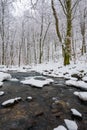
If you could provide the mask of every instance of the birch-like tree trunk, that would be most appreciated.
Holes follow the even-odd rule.
[[[86,29],[86,24],[87,12],[87,8],[84,8],[83,15],[81,12],[80,15],[81,13],[80,18],[80,25],[82,38],[82,48],[81,50],[82,56],[85,52],[86,54],[86,43],[85,39]]]
[[[3,1],[1,1],[1,10],[2,14],[1,21],[1,32],[2,44],[2,65],[4,65],[4,60],[5,56],[4,52],[5,46],[5,34],[4,21],[5,15],[4,17],[5,13],[5,6]]]

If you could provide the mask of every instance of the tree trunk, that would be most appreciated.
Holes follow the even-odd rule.
[[[86,29],[86,24],[87,12],[85,7],[84,9],[83,12],[84,10],[83,14],[81,14],[80,18],[81,22],[80,20],[80,25],[82,37],[82,45],[81,54],[84,55],[82,54],[86,53],[86,43],[85,39]]]
[[[64,65],[66,65],[70,64],[70,58],[67,52],[66,53],[66,49],[65,51],[64,54],[65,52],[64,57]]]
[[[66,65],[70,64],[71,52],[71,38],[72,24],[72,17],[71,4],[71,0],[69,0],[66,2],[67,8],[67,16],[66,14],[67,22],[67,27],[66,34],[65,43],[64,56],[64,65]]]
[[[43,16],[42,14],[41,21],[41,30],[40,35],[39,48],[39,63],[43,62],[42,61],[42,41],[43,29]]]
[[[82,56],[85,52],[86,54],[86,49],[85,40],[85,36],[83,36],[82,45]]]
[[[22,46],[20,42],[19,43],[19,51],[18,60],[18,64],[20,68],[21,60],[21,50]]]
[[[11,64],[12,66],[14,62],[13,59],[14,53],[13,42],[10,46],[10,50],[11,48],[10,53],[11,60]]]
[[[5,58],[4,51],[4,34],[5,36],[4,29],[4,5],[2,1],[2,36],[1,34],[2,38],[2,65],[4,65],[4,56]]]

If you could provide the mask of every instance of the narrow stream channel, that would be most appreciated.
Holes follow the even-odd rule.
[[[9,72],[12,76],[13,78],[17,78],[19,81],[15,82],[11,81],[5,81],[3,86],[4,87],[0,88],[0,91],[4,91],[5,93],[4,95],[0,97],[0,104],[5,101],[9,99],[17,97],[21,97],[22,99],[23,100],[19,102],[12,106],[8,107],[5,108],[0,105],[0,130],[52,130],[59,125],[64,125],[65,127],[64,120],[65,119],[71,119],[75,120],[79,128],[78,130],[87,130],[87,102],[85,103],[80,101],[73,93],[75,91],[80,91],[80,89],[75,88],[66,86],[64,83],[65,82],[64,79],[60,78],[53,78],[54,80],[53,84],[47,85],[42,88],[31,87],[30,85],[25,85],[19,82],[22,80],[26,77],[33,76],[42,76],[38,73],[34,72],[25,73]],[[74,108],[78,110],[83,116],[82,120],[77,119],[72,117],[72,115],[70,111],[71,108]],[[55,98],[61,102],[58,105],[54,103]],[[29,95],[30,96],[33,98],[31,101],[27,101],[26,99]]]

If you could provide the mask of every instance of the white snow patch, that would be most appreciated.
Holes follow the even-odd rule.
[[[78,96],[79,94],[80,93],[76,91],[75,90],[74,95]]]
[[[0,71],[6,72],[7,71],[7,67],[4,65],[0,65]]]
[[[0,82],[0,86],[4,85],[3,84],[3,82]]]
[[[31,78],[42,80],[46,80],[47,78],[44,76],[35,76],[33,77],[25,77],[25,80],[29,80]]]
[[[82,80],[87,82],[87,76],[84,76],[82,79]]]
[[[86,83],[83,81],[77,81],[71,80],[67,80],[65,83],[66,85],[71,86],[71,85],[76,87],[79,88],[86,90],[87,90],[87,83]]]
[[[52,130],[68,130],[63,126],[61,125],[57,127]]]
[[[7,106],[9,104],[14,104],[15,101],[17,101],[21,100],[21,97],[17,97],[13,99],[10,99],[2,103],[2,106]]]
[[[70,81],[71,80],[77,81],[79,79],[72,77],[70,77]]]
[[[0,96],[4,95],[4,91],[0,91]]]
[[[75,121],[70,120],[66,119],[64,119],[64,121],[66,125],[69,130],[77,130],[78,128],[78,127]]]
[[[11,81],[15,82],[19,81],[19,80],[15,78],[12,78],[8,80]]]
[[[31,100],[34,99],[30,96],[26,98],[29,100]]]
[[[0,72],[0,82],[4,81],[2,80],[7,80],[11,79],[11,75],[7,73]]]
[[[21,83],[26,84],[32,85],[33,86],[42,88],[43,86],[51,83],[52,82],[54,81],[52,79],[40,80],[34,79],[34,77],[31,78],[27,80],[21,81]]]
[[[74,95],[78,96],[81,100],[86,101],[87,101],[87,92],[74,92]]]
[[[73,115],[77,116],[82,117],[82,114],[75,109],[72,108],[71,111]]]

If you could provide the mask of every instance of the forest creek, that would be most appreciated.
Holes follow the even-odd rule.
[[[51,78],[55,81],[49,85],[46,85],[42,88],[38,88],[28,85],[21,84],[20,82],[19,82],[21,80],[25,78],[23,77],[36,76],[40,76],[42,75],[38,73],[33,71],[26,73],[15,72],[9,71],[13,78],[17,78],[19,80],[18,82],[7,81],[4,81],[4,85],[0,89],[4,91],[6,93],[2,96],[0,96],[0,130],[52,130],[59,125],[64,125],[65,127],[64,120],[65,119],[70,119],[75,120],[78,126],[78,130],[87,130],[87,102],[83,102],[77,97],[73,95],[73,92],[79,90],[78,88],[70,87],[67,86],[63,83],[65,82],[63,78]],[[15,98],[16,97],[20,97],[23,99],[22,100],[11,106],[7,107],[3,107],[2,108],[1,103],[9,99]],[[79,119],[75,117],[73,117],[70,111],[71,108],[75,108],[81,112],[82,114],[82,119]],[[55,104],[53,98],[57,98],[59,100],[59,104]],[[33,97],[32,98],[31,102],[25,99],[29,96]]]

